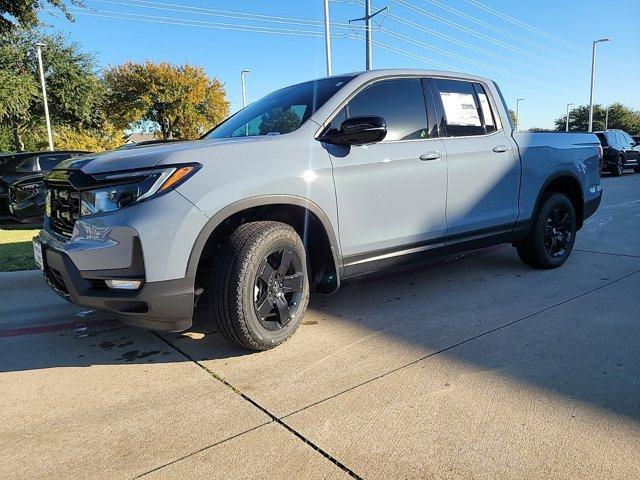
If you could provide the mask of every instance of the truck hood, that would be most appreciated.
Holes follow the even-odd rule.
[[[237,144],[239,146],[244,144],[264,141],[270,138],[269,136],[256,136],[239,138],[185,141],[181,142],[169,142],[165,144],[156,144],[109,151],[96,154],[89,154],[65,160],[56,166],[53,170],[80,170],[84,173],[91,174],[148,168],[153,167],[166,160],[164,163],[171,163],[170,156],[175,153],[188,151],[203,150],[203,158],[215,158],[209,155],[209,151],[224,146]]]

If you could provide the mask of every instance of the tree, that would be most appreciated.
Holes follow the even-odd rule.
[[[198,138],[211,127],[221,122],[228,114],[229,108],[224,87],[220,80],[208,78],[203,69],[188,64],[177,66],[167,63],[153,63],[148,61],[142,64],[130,62],[107,69],[103,75],[108,89],[106,110],[111,120],[120,128],[135,128],[149,122],[157,124],[163,139],[184,138]]]
[[[109,123],[104,123],[100,128],[92,129],[79,129],[71,127],[60,127],[56,129],[54,142],[57,147],[62,150],[80,150],[96,152],[115,149],[123,144],[123,132]]]
[[[64,0],[0,0],[0,35],[6,34],[17,27],[26,28],[36,27],[39,23],[37,15],[45,6],[52,6],[61,10],[68,20],[72,21],[74,19],[68,10]],[[82,2],[78,0],[71,0],[68,2],[72,5],[82,6]],[[15,23],[11,20],[15,19]]]
[[[286,110],[273,110],[268,113],[261,116],[261,122],[259,128],[259,135],[266,135],[273,132],[280,133],[288,133],[296,129],[300,125],[301,121],[300,117],[295,112],[290,109]]]
[[[8,34],[0,36],[0,128],[10,128],[13,136],[13,148],[20,151],[24,149],[24,141],[23,137],[25,130],[32,131],[45,122],[38,67],[33,45],[38,41],[46,44],[43,54],[44,70],[52,124],[82,128],[97,128],[104,122],[100,109],[104,98],[104,89],[101,82],[94,72],[95,64],[93,57],[80,51],[78,45],[69,42],[61,35],[43,35],[36,31],[17,30]]]
[[[609,106],[609,114],[608,129],[620,129],[632,134],[640,134],[640,112],[636,111],[617,102]],[[589,105],[584,105],[571,110],[569,116],[569,131],[588,131]],[[594,105],[593,122],[593,131],[605,130],[606,118],[606,108],[596,104]],[[555,120],[555,126],[557,131],[564,131],[566,128],[566,114]]]
[[[512,123],[515,125],[517,122],[517,118],[515,112],[509,108],[508,113]]]

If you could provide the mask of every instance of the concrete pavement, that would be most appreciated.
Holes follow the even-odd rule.
[[[604,178],[605,194],[602,206],[579,233],[573,255],[562,268],[551,271],[534,271],[521,264],[511,246],[489,249],[419,266],[406,267],[347,283],[335,296],[313,298],[303,325],[290,341],[271,351],[250,355],[225,343],[204,318],[189,333],[160,335],[119,325],[105,314],[83,311],[61,301],[40,283],[38,271],[0,275],[0,406],[2,413],[0,472],[1,478],[131,478],[142,476],[165,478],[530,478],[634,478],[640,467],[640,176],[629,173],[621,178]]]

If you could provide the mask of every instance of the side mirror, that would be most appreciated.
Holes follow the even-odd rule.
[[[383,140],[387,133],[386,122],[383,117],[370,116],[356,117],[345,120],[341,125],[339,130],[334,129],[327,132],[319,140],[332,144],[339,145],[361,145],[379,142]]]

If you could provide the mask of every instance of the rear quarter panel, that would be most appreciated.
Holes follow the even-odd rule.
[[[520,155],[522,172],[519,205],[519,220],[527,220],[533,216],[539,194],[549,181],[559,176],[568,174],[573,176],[581,183],[584,202],[597,198],[601,191],[598,147],[600,143],[598,139],[594,134],[586,133],[553,133],[531,132],[513,132],[513,137],[517,144]]]

